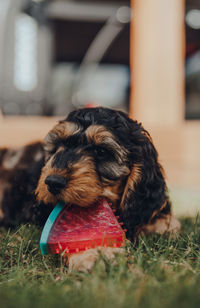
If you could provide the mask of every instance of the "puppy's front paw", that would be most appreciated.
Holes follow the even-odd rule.
[[[81,272],[86,272],[91,271],[94,266],[94,265],[98,258],[99,254],[97,249],[89,249],[89,250],[69,256],[68,260],[69,272],[70,272],[73,270]]]
[[[94,266],[100,255],[104,258],[104,257],[108,260],[114,260],[115,258],[115,253],[120,254],[124,253],[124,249],[122,248],[105,248],[101,247],[103,248],[88,249],[87,251],[69,256],[68,260],[69,272],[73,270],[81,272],[90,272]]]

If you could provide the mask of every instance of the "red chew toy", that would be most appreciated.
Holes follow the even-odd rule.
[[[124,231],[123,231],[112,210],[106,200],[101,200],[98,204],[85,208],[73,205],[65,205],[57,214],[59,215],[54,215],[54,221],[51,221],[51,227],[46,235],[45,226],[41,238],[40,246],[43,254],[49,253],[56,254],[63,252],[69,253],[73,253],[101,246],[106,247],[119,247],[123,246],[125,239]],[[44,234],[46,237],[46,247],[43,246],[45,245]]]

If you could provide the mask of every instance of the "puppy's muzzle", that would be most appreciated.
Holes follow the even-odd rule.
[[[51,175],[46,178],[45,183],[47,185],[48,191],[54,195],[56,195],[60,193],[62,189],[64,189],[66,185],[66,179],[64,177],[57,175]]]

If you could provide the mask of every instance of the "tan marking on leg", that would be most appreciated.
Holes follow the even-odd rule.
[[[152,223],[145,225],[147,226],[142,227],[139,233],[142,233],[146,235],[151,233],[155,233],[164,234],[170,232],[174,233],[180,231],[181,225],[179,221],[172,215],[165,215],[162,217],[157,219]]]

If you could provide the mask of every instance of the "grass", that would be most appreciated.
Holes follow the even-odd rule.
[[[40,230],[37,230],[34,226],[24,225],[13,231],[0,230],[0,308],[25,307],[98,307],[146,307],[150,308],[183,307],[199,307],[200,299],[200,217],[194,218],[184,218],[182,222],[183,228],[181,234],[176,237],[155,235],[148,238],[140,238],[136,247],[127,243],[126,256],[116,256],[118,264],[112,264],[105,260],[105,265],[103,269],[101,259],[96,265],[92,273],[68,273],[67,268],[60,259],[53,256],[42,256],[39,249]]]

